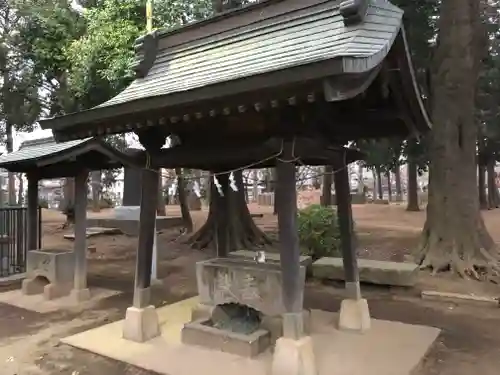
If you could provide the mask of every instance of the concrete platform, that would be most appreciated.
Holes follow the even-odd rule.
[[[413,263],[408,263],[370,260],[368,259],[358,259],[359,276],[361,282],[383,285],[399,286],[410,287],[416,285],[419,266]],[[319,259],[312,264],[312,273],[315,278],[335,280],[345,280],[342,258],[324,257]]]
[[[53,300],[46,300],[42,294],[28,296],[23,294],[21,290],[16,290],[0,293],[0,302],[28,310],[44,314],[72,308],[86,304],[92,304],[101,300],[121,293],[122,292],[107,289],[97,288],[91,288],[90,292],[91,296],[90,300],[83,302],[78,302],[70,295]]]
[[[253,359],[246,358],[197,347],[182,345],[181,340],[181,328],[190,320],[192,308],[198,304],[198,298],[193,298],[157,309],[160,321],[162,336],[141,344],[127,341],[122,338],[122,320],[63,339],[63,343],[161,374],[170,375],[268,375],[271,365],[272,353],[269,351]],[[337,314],[314,310],[312,314],[312,337],[319,375],[408,375],[419,363],[439,334],[436,328],[376,320],[372,320],[372,329],[363,334],[341,332],[336,329]]]

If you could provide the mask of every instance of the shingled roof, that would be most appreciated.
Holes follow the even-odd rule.
[[[136,42],[136,79],[125,90],[106,102],[89,110],[41,121],[42,129],[53,129],[57,140],[80,138],[108,133],[130,131],[142,127],[166,123],[184,115],[179,110],[195,103],[226,98],[242,93],[276,86],[294,84],[339,74],[347,75],[368,73],[381,64],[389,52],[397,36],[401,34],[403,11],[386,0],[341,1],[337,0],[268,0],[171,31],[161,31],[146,35]],[[276,75],[295,68],[294,74],[283,76]],[[149,113],[148,121],[139,119],[141,113]],[[153,111],[163,114],[161,118],[153,119]]]
[[[82,160],[91,153],[100,155],[96,164],[93,160],[87,160],[88,166],[84,161],[79,163],[78,165],[92,169],[100,169],[115,168],[127,165],[135,165],[135,161],[134,157],[121,152],[102,141],[94,138],[90,138],[59,143],[56,143],[53,137],[44,138],[26,141],[22,143],[18,151],[6,154],[0,156],[0,167],[12,172],[27,172],[38,171],[45,178],[43,169],[50,169],[50,177],[61,177],[66,176],[68,171],[71,167],[77,165],[73,163],[78,159]],[[57,169],[64,170],[60,176],[57,175]]]

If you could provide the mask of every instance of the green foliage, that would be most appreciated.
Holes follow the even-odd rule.
[[[326,256],[336,257],[340,255],[340,233],[337,220],[336,210],[331,207],[326,207],[318,205],[312,205],[298,212],[298,230],[300,245],[303,250],[303,254],[312,256],[315,259]]]
[[[49,202],[45,199],[40,199],[39,202],[39,207],[42,208],[48,209],[49,208],[48,203]]]

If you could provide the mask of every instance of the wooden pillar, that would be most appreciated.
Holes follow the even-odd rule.
[[[357,300],[361,298],[359,282],[359,277],[355,246],[353,239],[353,228],[351,198],[349,180],[349,175],[347,165],[343,165],[334,175],[334,182],[335,186],[338,221],[341,238],[341,245],[347,294],[349,299]]]
[[[279,233],[281,267],[283,280],[282,291],[283,304],[286,312],[283,318],[283,337],[291,339],[298,340],[304,335],[303,318],[303,283],[301,274],[299,241],[297,231],[297,217],[296,170],[293,161],[293,141],[285,141],[283,148],[283,153],[277,167],[277,191],[279,198],[277,202],[278,227]]]
[[[74,278],[74,285],[73,292],[78,300],[84,300],[90,298],[89,292],[87,286],[87,243],[86,239],[87,219],[87,192],[88,170],[83,170],[78,173],[75,178],[75,201],[74,206],[75,218],[74,233],[75,231],[74,254],[75,267]]]
[[[158,187],[158,180],[159,176],[157,171],[150,169],[142,169],[142,180],[141,203],[139,229],[139,236],[136,267],[134,297],[133,304],[135,308],[141,309],[150,306],[150,301],[151,272],[155,231],[156,214],[158,195],[157,191]]]
[[[37,175],[33,173],[27,173],[28,183],[27,211],[27,251],[36,250],[38,247],[38,226],[39,222],[38,217],[38,207],[39,203],[38,194],[38,184],[39,180]]]

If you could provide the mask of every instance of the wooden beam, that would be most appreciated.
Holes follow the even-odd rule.
[[[157,194],[159,176],[157,171],[146,168],[142,170],[142,185],[141,204],[139,228],[139,235],[135,279],[134,298],[133,305],[137,308],[144,308],[150,305],[150,296],[151,272],[155,231],[156,211],[157,207],[158,193]]]
[[[288,162],[293,159],[294,146],[293,141],[286,141],[283,145],[283,152],[277,167],[277,194],[279,198],[277,206],[279,238],[280,246],[279,244],[282,276],[282,295],[284,307],[286,312],[283,318],[283,333],[284,337],[292,339],[298,339],[304,335],[302,310],[303,308],[303,285],[301,281],[300,262],[300,254],[299,243],[296,219],[297,215],[297,209],[296,204],[297,200],[296,191],[296,173],[295,164]]]
[[[345,166],[334,173],[334,182],[337,205],[338,221],[341,237],[341,245],[344,269],[345,275],[346,289],[349,299],[357,300],[361,298],[358,268],[355,248],[353,238],[353,226],[352,213],[351,198],[349,182],[349,175],[347,166]]]
[[[38,184],[39,180],[36,172],[32,172],[27,175],[28,181],[28,185],[27,220],[27,251],[36,250],[38,247],[38,223],[39,225],[38,216],[38,207],[39,203],[38,194]]]
[[[75,222],[74,229],[75,233],[74,252],[75,265],[74,278],[74,290],[83,290],[87,289],[87,246],[86,242],[87,200],[87,189],[88,171],[82,170],[76,175],[75,182]]]

